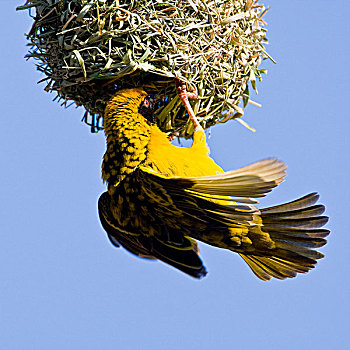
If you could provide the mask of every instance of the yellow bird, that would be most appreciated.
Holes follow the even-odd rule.
[[[262,197],[284,180],[286,165],[277,159],[266,159],[233,171],[225,172],[209,157],[205,134],[192,113],[189,113],[195,127],[192,146],[188,148],[174,146],[156,124],[153,112],[153,99],[143,89],[126,89],[118,92],[107,104],[103,121],[107,144],[102,166],[102,176],[109,189],[99,197],[98,207],[101,223],[112,243],[117,247],[121,246],[137,256],[149,259],[158,259],[196,278],[204,277],[207,272],[200,258],[196,240],[238,253],[261,280],[268,280],[274,277],[280,279],[295,277],[297,273],[305,273],[316,266],[316,260],[324,256],[313,248],[324,246],[329,231],[321,228],[329,219],[323,215],[324,205],[315,205],[319,196],[313,193],[289,203],[262,209],[256,208],[257,198]],[[187,94],[178,87],[180,97],[186,103]]]

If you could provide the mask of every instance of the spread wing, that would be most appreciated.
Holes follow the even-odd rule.
[[[101,222],[113,244],[123,246],[131,252],[141,257],[159,259],[197,278],[203,277],[207,272],[198,256],[198,249],[192,237],[213,245],[228,248],[226,240],[230,239],[230,246],[241,246],[244,239],[244,228],[253,224],[256,216],[259,212],[255,206],[250,204],[255,201],[245,197],[261,197],[280,183],[285,175],[285,164],[272,158],[254,164],[239,170],[213,176],[188,178],[176,177],[164,177],[147,168],[140,168],[121,182],[113,194],[103,193],[99,201],[99,213]],[[239,198],[246,204],[232,205],[232,195]]]

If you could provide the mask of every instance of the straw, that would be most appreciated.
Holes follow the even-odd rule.
[[[157,93],[157,116],[159,125],[163,131],[189,137],[192,131],[188,123],[187,115],[176,94],[174,80],[176,76],[188,82],[189,88],[194,85],[198,88],[199,98],[191,102],[203,127],[207,128],[225,120],[240,118],[249,99],[250,89],[256,90],[256,82],[265,71],[258,68],[263,59],[271,59],[263,47],[267,43],[264,16],[266,9],[255,0],[218,0],[214,1],[190,0],[170,0],[163,2],[155,0],[29,0],[26,5],[19,7],[18,10],[28,9],[35,10],[34,23],[28,34],[30,50],[26,57],[37,59],[37,69],[44,74],[45,91],[56,91],[58,100],[63,100],[65,106],[69,100],[80,106],[84,106],[87,112],[83,119],[92,126],[92,131],[96,131],[101,127],[95,123],[102,118],[107,100],[120,88],[141,86],[148,92]],[[227,119],[227,112],[239,109],[242,113]]]

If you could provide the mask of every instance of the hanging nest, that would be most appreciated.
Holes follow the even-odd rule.
[[[40,82],[46,81],[45,91],[55,91],[66,107],[71,102],[86,109],[84,118],[94,132],[100,128],[106,102],[118,89],[141,86],[148,92],[157,93],[157,112],[158,124],[163,131],[189,137],[192,133],[192,126],[176,93],[174,80],[176,76],[188,82],[189,90],[194,85],[198,88],[199,98],[191,102],[200,122],[205,128],[232,119],[242,122],[243,109],[249,100],[249,83],[256,91],[256,82],[265,71],[258,69],[262,59],[270,58],[263,46],[267,43],[265,23],[262,18],[267,10],[255,0],[182,0],[170,0],[166,1],[150,0],[30,0],[18,10],[29,9],[34,19],[34,23],[28,34],[30,50],[26,57],[38,59],[37,69],[46,75]]]

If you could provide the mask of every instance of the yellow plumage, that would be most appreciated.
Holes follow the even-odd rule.
[[[203,131],[201,130],[195,132],[192,146],[188,148],[174,146],[170,143],[166,134],[160,131],[156,125],[151,125],[151,135],[148,147],[149,151],[148,156],[150,163],[156,165],[156,171],[164,175],[173,176],[185,176],[183,177],[198,176],[213,175],[224,172],[208,155],[209,151],[206,145],[206,137]]]
[[[258,203],[254,198],[262,197],[283,180],[286,167],[284,163],[275,159],[267,159],[234,171],[224,172],[208,155],[205,133],[199,128],[194,133],[192,147],[185,148],[172,145],[165,134],[159,130],[153,119],[152,101],[143,90],[137,89],[120,90],[109,102],[105,110],[104,123],[107,145],[102,168],[103,179],[108,182],[108,192],[103,193],[99,200],[99,213],[102,224],[113,244],[122,246],[138,256],[153,259],[159,259],[196,278],[205,277],[206,271],[198,255],[196,240],[239,253],[258,277],[262,279],[295,277],[296,273],[309,271],[323,255],[312,249],[324,245],[329,231],[321,228],[327,221],[327,217],[321,216],[324,210],[323,205],[314,205],[319,196],[314,193],[290,203],[260,210],[252,204]]]

